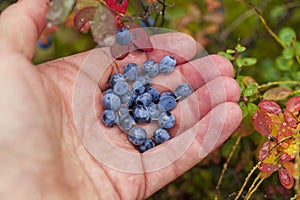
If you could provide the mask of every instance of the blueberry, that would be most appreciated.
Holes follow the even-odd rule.
[[[130,91],[128,90],[125,94],[120,97],[121,101],[122,104],[127,105],[128,105],[130,100],[131,100],[132,95],[132,91]]]
[[[113,93],[113,89],[111,88],[110,88],[106,90],[105,93],[106,94],[112,94]]]
[[[123,81],[125,81],[125,79],[123,75],[119,73],[117,74],[113,74],[110,78],[109,83],[111,88],[113,88],[116,82],[120,80]]]
[[[173,97],[175,96],[167,95],[162,95],[159,99],[158,105],[160,110],[165,111],[169,111],[173,109],[176,105],[177,103],[175,98]]]
[[[183,83],[179,85],[174,91],[174,93],[177,99],[178,98],[180,100],[182,100],[188,96],[192,93],[192,89],[190,85],[186,83]]]
[[[51,38],[48,36],[45,41],[42,41],[40,39],[37,43],[38,47],[42,49],[48,49],[52,44],[53,43]]]
[[[156,61],[151,60],[147,60],[143,63],[142,68],[143,70],[145,74],[146,74],[150,77],[152,77],[156,76],[159,72],[159,67],[158,63],[154,62]]]
[[[138,75],[138,68],[137,64],[133,63],[131,63],[127,64],[124,68],[124,77],[130,81],[135,81]]]
[[[150,114],[148,108],[144,106],[140,105],[139,105],[135,107],[133,111],[133,116],[135,120],[137,123],[141,123],[150,122]]]
[[[120,99],[117,95],[111,93],[104,95],[104,96],[102,100],[102,103],[104,107],[104,108],[109,109],[116,111],[121,107],[121,103]]]
[[[138,76],[138,81],[139,81],[144,85],[150,85],[151,83],[151,78],[146,74]]]
[[[111,110],[105,110],[102,114],[101,119],[103,124],[108,127],[113,127],[116,123],[115,124],[116,117],[113,111]]]
[[[167,130],[162,128],[158,128],[160,129],[156,129],[154,132],[153,136],[153,140],[158,144],[160,144],[170,139],[170,136]]]
[[[147,90],[147,91],[152,97],[152,101],[154,102],[159,100],[160,94],[158,90],[152,87],[149,87]]]
[[[144,143],[140,145],[139,148],[141,152],[144,152],[150,149],[155,147],[155,143],[151,140],[152,139],[146,138],[144,142],[142,142]]]
[[[163,92],[160,96],[160,97],[167,96],[173,96],[174,98],[174,94],[171,92]]]
[[[138,146],[136,145],[140,145],[143,144],[147,137],[146,138],[146,133],[145,129],[144,129],[140,127],[133,127],[129,130],[128,135],[128,139],[132,144]]]
[[[176,64],[176,61],[174,57],[170,56],[165,56],[161,61],[159,66],[160,72],[165,74],[169,73],[173,71]]]
[[[139,81],[135,81],[132,86],[132,90],[139,95],[144,93],[145,92],[145,88],[143,84],[141,84],[143,83]]]
[[[123,119],[129,115],[130,115],[128,107],[122,107],[116,112],[118,117],[117,116],[118,120],[118,121],[122,121]]]
[[[173,127],[175,124],[175,119],[174,115],[169,112],[166,112],[162,113],[159,117],[158,121],[158,125],[162,128],[167,128],[165,129]]]
[[[133,126],[135,123],[135,122],[134,118],[130,115],[126,115],[118,124],[121,129],[125,131],[129,131]]]
[[[116,40],[117,44],[121,45],[122,46],[127,45],[131,40],[131,35],[129,31],[127,30],[129,29],[123,28],[122,29],[117,31]]]
[[[131,97],[128,103],[128,107],[129,109],[133,109],[134,108],[136,104],[135,104],[137,96],[138,96],[135,92],[131,91]]]
[[[129,91],[128,88],[129,90],[129,86],[127,82],[120,80],[118,81],[116,81],[115,85],[114,83],[113,91],[116,95],[121,96],[125,94]]]
[[[152,102],[149,107],[149,112],[151,120],[156,119],[158,119],[160,114],[160,110],[158,109],[157,104],[156,104]]]
[[[142,105],[148,107],[152,101],[152,97],[151,94],[150,94],[146,92],[147,93],[144,93],[140,95],[136,98],[136,105]]]

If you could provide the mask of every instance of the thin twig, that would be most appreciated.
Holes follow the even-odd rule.
[[[257,14],[260,20],[268,32],[275,40],[282,48],[286,48],[286,46],[280,39],[272,30],[267,23],[261,14],[256,7],[252,2],[248,2],[250,6],[252,6],[255,11]]]
[[[285,84],[300,85],[300,82],[298,81],[276,81],[272,82],[260,85],[258,87],[259,90],[263,90],[269,87],[277,85]]]
[[[226,171],[230,161],[238,145],[239,144],[242,137],[243,136],[238,136],[238,137],[234,145],[233,145],[229,155],[227,159],[225,165],[224,163],[223,168],[220,176],[216,187],[215,190],[215,200],[219,199],[218,198],[218,192],[223,179],[224,175]]]

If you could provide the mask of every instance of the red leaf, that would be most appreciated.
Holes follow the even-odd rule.
[[[272,122],[271,118],[265,112],[261,110],[257,110],[253,115],[252,118],[253,124],[256,131],[265,136],[266,136],[270,135],[272,128],[273,123]]]
[[[93,17],[93,19],[90,24],[91,24],[91,30],[94,41],[100,44],[106,39],[116,34],[116,28],[115,19],[113,14],[107,7],[103,6],[99,5],[101,6],[98,6]]]
[[[277,87],[269,89],[263,94],[263,99],[268,100],[283,100],[287,98],[288,96],[292,94],[293,90],[289,88],[285,87]]]
[[[297,128],[298,122],[298,121],[295,117],[290,111],[286,110],[284,112],[284,119],[287,124],[292,128]]]
[[[124,58],[129,54],[129,49],[130,51],[129,45],[122,45],[122,46],[117,44],[116,42],[115,44],[110,47],[110,51],[113,57],[114,58],[118,60],[122,60]]]
[[[291,189],[294,185],[294,180],[291,174],[284,168],[280,168],[279,171],[279,178],[282,185],[287,189]]]
[[[258,168],[261,172],[266,174],[267,176],[267,177],[271,175],[271,174],[277,170],[277,167],[269,163],[262,163]]]
[[[282,110],[280,106],[275,102],[270,100],[263,100],[259,102],[258,107],[262,110],[268,113],[273,114],[278,114],[282,112]]]
[[[296,96],[291,98],[287,101],[286,106],[286,110],[287,110],[293,113],[299,111],[300,109],[300,96]]]
[[[270,141],[268,140],[265,142],[264,142],[260,149],[258,153],[258,159],[259,161],[263,161],[268,155],[269,157],[270,151]]]
[[[134,23],[130,23],[129,26],[129,30],[131,34],[132,42],[137,48],[142,50],[146,52],[150,52],[154,50],[153,49],[152,42],[151,42],[149,34],[142,28],[136,24]]]
[[[85,25],[88,22],[92,19],[95,13],[96,7],[90,6],[91,7],[86,7],[82,9],[77,12],[74,18],[74,24],[76,29],[80,31]]]
[[[284,152],[282,152],[280,156],[280,160],[283,162],[288,161],[290,161],[294,159],[296,155],[294,154],[290,155]]]
[[[119,13],[124,14],[126,13],[127,8],[128,4],[128,0],[106,0],[106,2],[107,6],[111,8],[113,10]]]

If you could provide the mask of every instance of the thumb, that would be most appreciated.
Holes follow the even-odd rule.
[[[45,17],[49,6],[50,0],[21,0],[16,3],[8,7],[0,16],[0,51],[8,52],[18,52],[30,59],[33,57],[37,40],[43,29],[46,23]]]

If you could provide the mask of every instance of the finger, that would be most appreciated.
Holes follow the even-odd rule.
[[[214,79],[221,76],[226,76],[233,77],[233,69],[232,65],[229,60],[222,56],[215,55],[211,55],[201,58],[192,61],[175,67],[175,70],[169,74],[160,74],[152,80],[156,88],[161,91],[174,91],[177,86],[182,83],[187,83],[195,90],[196,90],[205,84]]]
[[[240,90],[239,86],[235,80],[229,77],[223,76],[214,79],[203,86],[197,90],[191,95],[182,101],[180,101],[172,112],[174,114],[176,121],[175,125],[171,130],[170,128],[170,133],[173,137],[178,134],[182,133],[194,125],[213,109],[219,105],[225,102],[238,102],[240,95]]]
[[[159,34],[158,34],[151,37],[151,41],[154,49],[152,52],[147,53],[148,59],[155,60],[153,61],[159,62],[164,56],[168,55],[172,56],[176,59],[178,64],[180,64],[186,62],[190,60],[195,56],[197,49],[197,44],[194,39],[190,36],[186,34],[178,32],[171,33]]]
[[[241,110],[237,104],[228,102],[220,105],[215,108],[199,122],[184,133],[147,152],[142,155],[144,168],[146,172],[146,185],[148,190],[147,197],[149,196],[167,184],[175,179],[198,163],[211,152],[220,146],[231,134],[238,126],[242,118]]]
[[[95,82],[99,81],[99,86],[102,91],[108,88],[107,81],[112,74],[119,73],[123,73],[124,66],[132,62],[136,63],[140,66],[148,59],[145,52],[135,51],[129,53],[124,59],[120,60],[115,60],[112,56],[109,48],[97,48],[87,53],[79,54],[74,58],[73,56],[71,62],[80,65],[80,70],[82,71],[92,78]],[[156,59],[161,59],[164,53],[169,52],[173,52],[175,56],[179,61],[179,63],[183,62],[190,59],[194,56],[196,52],[196,48],[195,41],[189,36],[185,34],[179,33],[167,33],[165,34],[156,35],[151,37],[151,41],[153,42],[154,51],[148,54],[151,58]],[[174,47],[171,42],[167,43],[162,47],[158,44],[165,39],[165,40],[169,41],[174,40],[178,45]],[[181,49],[188,49],[190,50],[180,54]],[[162,50],[156,48],[164,48]],[[84,59],[81,57],[85,57]]]
[[[28,58],[31,59],[34,53],[35,48],[37,40],[45,25],[45,16],[49,6],[49,0],[22,0],[10,6],[1,14],[0,19],[0,52],[14,52],[16,51],[24,55]]]

